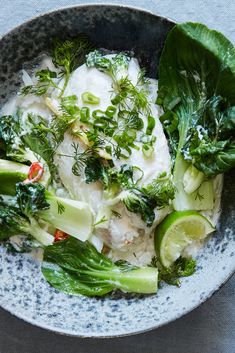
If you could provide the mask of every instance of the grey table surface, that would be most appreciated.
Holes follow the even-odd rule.
[[[82,339],[58,335],[32,326],[20,320],[1,309],[0,310],[0,353],[72,353],[76,352],[83,353],[143,353],[235,353],[235,307],[234,303],[235,293],[235,276],[228,281],[226,285],[209,300],[189,314],[166,326],[144,334],[121,338],[109,339]],[[235,42],[235,0],[143,0],[101,1],[43,0],[0,0],[0,35],[4,34],[17,25],[32,17],[51,10],[65,6],[86,3],[115,3],[135,6],[143,8],[178,21],[199,21],[219,30]]]

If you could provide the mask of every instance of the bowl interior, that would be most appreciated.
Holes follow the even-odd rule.
[[[55,38],[59,38],[63,40],[74,37],[80,33],[87,34],[97,47],[120,51],[132,51],[140,61],[141,66],[145,67],[149,76],[156,77],[158,63],[161,50],[168,32],[172,27],[174,23],[169,20],[151,14],[140,10],[108,5],[90,5],[62,9],[36,18],[28,22],[14,30],[2,38],[0,42],[0,96],[1,100],[5,99],[7,95],[14,91],[21,81],[18,73],[26,63],[29,63],[39,55],[49,51]]]
[[[235,190],[234,172],[226,176],[223,197],[223,210],[218,231],[198,255],[198,272],[189,279],[185,278],[180,288],[165,286],[155,296],[109,296],[101,299],[69,296],[55,290],[47,285],[40,272],[40,264],[27,255],[15,254],[8,254],[3,246],[0,247],[1,268],[0,305],[19,317],[36,325],[62,333],[80,336],[98,337],[124,335],[140,332],[160,326],[177,318],[196,307],[213,293],[234,272],[234,216],[235,212],[233,198]],[[167,34],[174,24],[169,20],[140,10],[123,7],[107,5],[91,5],[63,9],[35,18],[14,30],[2,38],[0,42],[0,103],[2,104],[21,85],[20,71],[22,67],[30,63],[41,53],[48,52],[52,44],[53,38],[67,39],[81,33],[86,33],[97,46],[118,51],[125,50],[132,51],[139,60],[141,65],[146,68],[148,76],[156,78],[159,57]]]

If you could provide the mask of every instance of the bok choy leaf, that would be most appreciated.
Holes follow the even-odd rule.
[[[118,263],[114,263],[102,254],[97,251],[93,245],[87,242],[82,242],[74,238],[70,237],[65,240],[57,242],[52,245],[45,248],[44,255],[44,260],[42,266],[42,272],[48,282],[57,289],[70,294],[81,294],[89,296],[101,296],[114,290],[119,289],[125,292],[144,293],[156,293],[158,284],[158,269],[151,267],[146,267],[140,268],[125,262]]]

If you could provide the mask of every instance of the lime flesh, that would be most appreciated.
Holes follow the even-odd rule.
[[[164,267],[169,268],[181,254],[185,248],[195,240],[202,240],[209,234],[215,230],[211,223],[203,216],[199,213],[195,211],[175,211],[166,217],[162,223],[156,228],[155,233],[155,248],[156,252],[159,256],[161,262]]]

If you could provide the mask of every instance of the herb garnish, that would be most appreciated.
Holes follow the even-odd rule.
[[[77,37],[73,39],[64,41],[55,40],[55,44],[54,49],[52,54],[53,62],[55,66],[61,69],[60,75],[65,77],[63,87],[59,96],[62,97],[65,91],[66,87],[68,83],[71,72],[85,62],[86,55],[94,48],[92,44],[86,35],[82,34]]]
[[[37,96],[39,96],[43,95],[47,92],[50,87],[53,87],[59,90],[60,90],[59,86],[55,83],[55,79],[59,78],[57,76],[57,72],[52,71],[47,68],[42,70],[37,71],[35,75],[37,79],[37,83],[34,85],[30,85],[24,86],[21,90],[21,94],[25,95],[29,94],[33,94]]]
[[[159,282],[163,281],[164,282],[171,285],[177,286],[179,287],[181,283],[180,278],[183,277],[187,277],[192,275],[196,270],[196,265],[197,265],[196,261],[197,260],[180,257],[177,259],[170,269],[167,269],[162,266],[159,261],[157,257],[155,256],[152,260],[151,266],[153,267],[157,267],[159,270]]]
[[[119,148],[120,149],[113,152],[116,158],[128,158],[132,152],[132,148],[137,149],[141,148],[135,143],[138,135],[137,132],[142,129],[144,125],[142,115],[148,116],[148,123],[146,131],[146,135],[151,135],[155,125],[155,120],[151,115],[151,109],[148,100],[148,81],[144,77],[144,70],[140,71],[137,83],[135,86],[128,77],[127,72],[130,59],[126,54],[120,53],[111,58],[104,57],[101,52],[96,50],[87,55],[86,63],[88,67],[95,67],[101,71],[104,72],[112,78],[115,96],[111,100],[113,105],[118,108],[117,117],[118,115],[118,123],[114,129],[109,130],[109,134],[116,142]],[[153,151],[154,140],[152,140],[152,146],[145,144],[143,147],[143,152],[146,157],[150,157]],[[103,121],[103,132],[107,134],[107,129],[105,130],[104,125],[108,124]],[[120,150],[125,150],[124,153]],[[112,119],[112,125],[114,122]],[[150,150],[148,154],[147,150]]]
[[[65,207],[62,203],[57,201],[58,210],[58,214],[61,214],[65,212]]]

